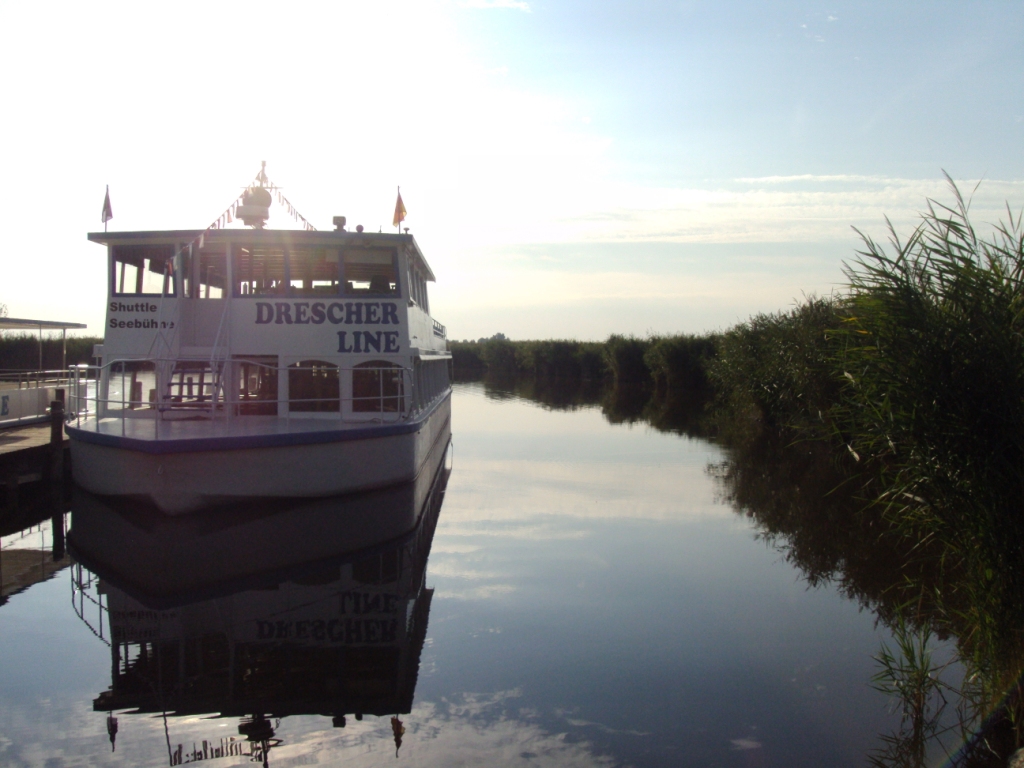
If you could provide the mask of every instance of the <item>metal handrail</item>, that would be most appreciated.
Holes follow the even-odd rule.
[[[430,407],[446,390],[439,391],[428,401],[419,404],[416,394],[416,378],[411,368],[392,364],[373,367],[359,366],[342,367],[329,364],[279,367],[256,360],[241,358],[214,361],[219,365],[207,368],[207,360],[184,360],[176,358],[112,359],[101,366],[83,365],[72,366],[69,370],[69,395],[66,420],[80,427],[82,418],[96,417],[97,430],[102,419],[120,419],[123,433],[126,419],[143,419],[169,422],[206,415],[211,419],[251,418],[251,414],[243,414],[243,407],[265,405],[287,408],[284,418],[336,417],[345,423],[403,421]],[[253,398],[225,396],[224,367],[230,364],[245,364],[274,372],[322,371],[326,369],[339,376],[338,396],[265,400]],[[342,396],[339,374],[357,372],[400,373],[397,393],[386,393],[384,375],[378,377],[379,394]],[[126,392],[127,376],[126,364],[150,364],[152,368],[142,372],[154,375],[155,390],[189,387],[189,395],[166,394],[154,400],[132,399],[132,393]],[[113,375],[122,379],[120,397],[100,397],[99,391],[105,371],[109,382]],[[173,382],[174,373],[184,375],[188,370],[209,373],[211,378],[202,382]],[[330,410],[295,408],[295,405],[329,403]],[[378,404],[378,408],[364,409],[357,405]],[[160,366],[165,367],[165,377],[157,376]],[[160,439],[159,430],[155,430],[155,438]],[[171,414],[182,414],[177,420]],[[186,367],[194,362],[195,368]]]
[[[39,370],[17,369],[0,369],[0,384],[17,384],[18,389],[38,387],[42,385],[57,386],[68,383],[69,375],[67,370]]]

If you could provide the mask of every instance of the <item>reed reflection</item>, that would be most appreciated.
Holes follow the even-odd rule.
[[[124,715],[155,714],[164,717],[164,745],[170,766],[235,755],[268,765],[272,751],[284,743],[278,733],[284,718],[303,715],[328,717],[336,729],[368,715],[391,719],[391,732],[398,750],[405,730],[401,718],[411,711],[433,592],[426,584],[426,566],[450,471],[445,461],[414,483],[345,499],[322,500],[296,507],[273,506],[172,519],[84,495],[76,497],[68,544],[77,561],[73,577],[75,612],[110,647],[111,685],[93,700],[93,711],[105,713],[112,750],[132,721]],[[174,738],[183,718],[194,714],[238,719],[237,736],[211,727],[208,738]]]
[[[877,651],[878,675],[863,682],[889,694],[901,723],[893,732],[880,735],[878,749],[866,757],[878,766],[922,766],[945,760],[953,766],[1002,766],[1024,739],[1024,707],[1021,682],[1024,665],[1024,606],[1007,603],[993,584],[1014,583],[1017,574],[988,572],[981,581],[934,538],[914,536],[889,521],[884,504],[869,505],[865,499],[877,497],[876,480],[850,459],[837,458],[834,446],[798,438],[784,430],[773,430],[741,414],[717,414],[703,395],[649,387],[550,380],[539,383],[483,378],[485,389],[492,396],[519,396],[552,408],[598,407],[610,423],[644,423],[656,429],[695,438],[713,439],[727,449],[727,460],[708,469],[718,483],[722,499],[753,523],[757,535],[801,571],[810,587],[830,585],[874,614],[894,638]]]

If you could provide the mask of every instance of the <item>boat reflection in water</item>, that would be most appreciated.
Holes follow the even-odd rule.
[[[209,714],[240,719],[237,736],[180,745],[166,737],[170,765],[240,755],[267,764],[270,751],[282,742],[274,736],[282,718],[301,714],[331,717],[334,727],[344,727],[348,715],[390,717],[397,749],[404,729],[398,715],[410,713],[433,590],[425,586],[426,565],[450,470],[445,453],[414,483],[365,494],[283,508],[278,504],[199,517],[169,518],[83,494],[76,496],[67,546],[78,561],[73,579],[76,612],[111,647],[112,683],[93,702],[94,711],[106,712],[111,744],[115,746],[119,710],[179,716]]]

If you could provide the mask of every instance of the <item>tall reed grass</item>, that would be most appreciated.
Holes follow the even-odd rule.
[[[0,370],[35,370],[40,366],[38,337],[30,334],[6,332],[0,335]],[[67,337],[67,356],[66,361],[68,365],[93,362],[92,356],[93,346],[103,342],[100,337]],[[61,368],[63,353],[62,339],[47,336],[42,343],[42,367],[46,370],[55,370]]]

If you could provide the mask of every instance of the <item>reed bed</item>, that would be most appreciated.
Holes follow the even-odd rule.
[[[0,333],[0,370],[37,370],[39,366],[39,340],[37,335],[7,331]],[[75,336],[67,338],[67,364],[92,363],[93,345],[102,343],[102,339],[97,337],[82,337]],[[43,338],[42,369],[47,370],[61,369],[62,361],[62,338],[49,336]]]

